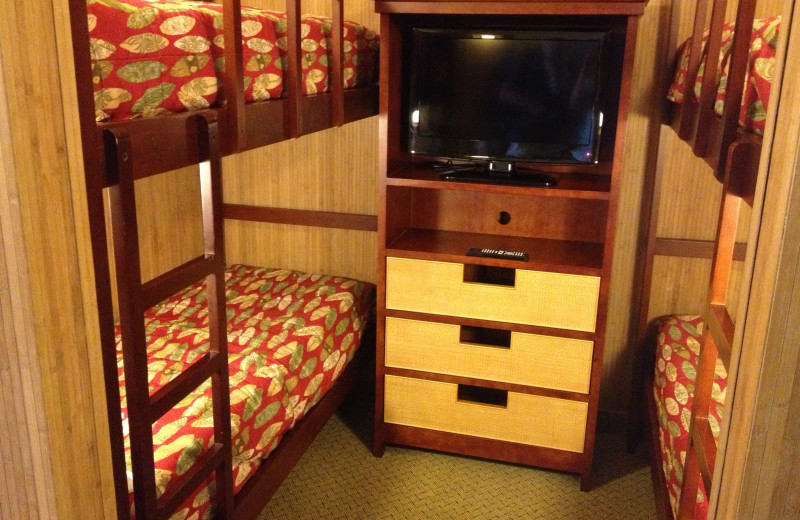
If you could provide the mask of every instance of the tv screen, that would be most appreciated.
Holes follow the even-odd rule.
[[[607,32],[551,29],[533,30],[462,30],[417,28],[413,30],[408,89],[408,143],[410,153],[452,158],[515,162],[594,163],[597,159],[602,118],[603,52]]]

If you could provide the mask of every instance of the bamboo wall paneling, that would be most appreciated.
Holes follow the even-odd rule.
[[[600,403],[601,409],[619,414],[626,409],[630,396],[628,391],[634,353],[628,340],[630,326],[636,327],[630,322],[631,306],[636,290],[634,279],[643,187],[647,179],[647,173],[657,151],[658,125],[653,125],[659,114],[666,39],[669,35],[668,16],[670,12],[672,0],[650,0],[640,20],[631,89],[631,105],[628,115],[628,137],[623,159],[624,171],[620,193],[613,265],[609,298]]]
[[[224,158],[224,199],[226,203],[374,216],[376,212],[377,176],[377,118],[367,118],[347,125]],[[376,274],[375,251],[375,232],[315,228],[226,220],[227,259],[232,263],[240,262],[343,275],[374,282]]]
[[[73,207],[72,211],[76,226],[75,242],[82,289],[85,327],[89,348],[89,375],[94,401],[95,439],[101,471],[98,482],[104,517],[108,518],[124,509],[120,491],[115,488],[115,482],[122,477],[113,472],[115,462],[110,440],[112,431],[121,425],[109,425],[110,408],[103,398],[109,387],[117,388],[105,378],[104,367],[108,365],[101,347],[104,338],[112,335],[110,324],[101,324],[101,308],[104,300],[113,299],[104,288],[102,281],[109,275],[108,271],[96,272],[94,263],[95,253],[93,246],[90,203],[86,197],[88,181],[85,176],[87,162],[96,162],[96,157],[86,154],[86,149],[94,144],[87,141],[81,130],[86,126],[94,124],[94,113],[87,108],[93,105],[94,97],[79,92],[75,78],[85,74],[88,63],[76,63],[67,51],[71,46],[73,50],[79,45],[73,38],[73,31],[67,30],[74,22],[75,13],[70,3],[58,2],[53,4],[56,28],[55,37],[60,54],[59,59],[61,80],[59,87],[65,114],[64,120],[65,134],[70,167],[69,171]]]
[[[202,222],[200,200],[200,190],[197,167],[188,167],[178,171],[139,180],[136,184],[137,214],[140,237],[140,255],[143,265],[142,280],[147,281],[184,262],[202,253],[203,247]]]
[[[226,256],[229,263],[241,263],[254,265],[287,268],[308,272],[317,272],[345,276],[375,283],[376,269],[375,251],[377,246],[374,232],[317,228],[289,225],[227,220],[225,226],[226,246]]]
[[[711,264],[710,259],[692,259],[673,257],[656,256],[653,260],[653,272],[659,275],[653,277],[652,290],[653,297],[650,303],[649,321],[657,317],[677,312],[689,314],[701,314],[704,308],[707,297],[708,283],[698,283],[698,280],[707,280],[710,274]]]
[[[46,429],[47,425],[40,425],[40,418],[28,416],[26,409],[39,401],[42,388],[37,356],[27,354],[35,351],[35,333],[30,315],[31,297],[23,240],[22,217],[12,201],[20,199],[15,174],[16,170],[11,135],[8,100],[6,93],[6,74],[0,75],[0,167],[3,173],[0,189],[0,239],[2,243],[0,250],[0,318],[3,328],[0,346],[0,383],[3,389],[17,389],[13,392],[3,391],[0,397],[0,454],[4,462],[0,480],[0,499],[3,503],[2,520],[36,518],[40,515],[54,515],[56,507],[51,463],[47,444],[37,442],[36,430]],[[0,38],[5,38],[5,32],[0,32]],[[0,52],[0,67],[4,63]]]
[[[332,211],[374,215],[376,211],[377,171],[376,121],[373,117],[337,128],[304,136],[266,147],[223,158],[224,180],[224,199],[226,203]]]
[[[2,203],[3,272],[9,283],[3,306],[3,322],[13,316],[14,325],[6,330],[15,340],[10,346],[7,368],[21,379],[10,395],[24,408],[9,414],[21,443],[13,448],[12,461],[21,464],[15,468],[24,472],[13,495],[5,485],[0,491],[4,518],[73,518],[102,519],[109,513],[105,486],[92,495],[73,485],[75,473],[98,483],[108,483],[103,451],[107,437],[96,420],[103,406],[95,401],[97,381],[87,376],[94,360],[95,336],[87,328],[92,320],[85,315],[96,311],[90,307],[93,281],[86,278],[85,252],[86,222],[80,202],[74,201],[76,175],[82,175],[82,164],[75,164],[80,152],[70,148],[80,141],[75,133],[77,116],[76,106],[62,102],[62,92],[75,92],[68,84],[74,82],[66,10],[57,10],[51,2],[37,1],[8,6],[0,22],[0,137],[3,174]],[[41,62],[63,61],[65,66],[30,68],[30,60]],[[19,41],[38,41],[35,47],[20,45]],[[50,39],[40,39],[43,33],[55,35]]]

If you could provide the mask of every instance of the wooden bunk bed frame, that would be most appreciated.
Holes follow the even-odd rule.
[[[714,107],[718,83],[718,74],[704,74],[699,97],[688,95],[677,111],[679,137],[690,144],[695,155],[704,159],[712,168],[717,179],[721,181],[727,176],[729,180],[729,187],[740,195],[748,197],[751,205],[755,185],[747,183],[754,180],[761,151],[762,139],[756,133],[742,131],[739,126],[739,115],[744,89],[749,57],[750,34],[749,30],[734,32],[723,112],[721,117],[715,113]],[[702,60],[706,71],[716,71],[718,67],[716,60],[720,52],[728,0],[698,0],[690,46],[687,82],[692,81],[697,75]],[[756,0],[738,0],[735,23],[737,28],[749,28],[753,26]],[[705,54],[701,54],[702,42],[706,30],[708,35]],[[692,86],[687,83],[687,92]],[[712,10],[708,18],[709,6]]]
[[[109,191],[120,322],[123,337],[136,519],[168,518],[188,495],[213,474],[216,482],[216,518],[255,519],[362,373],[371,373],[370,345],[374,345],[374,326],[367,329],[356,357],[321,401],[292,428],[235,497],[232,482],[224,281],[225,256],[223,234],[223,218],[366,230],[378,229],[375,216],[278,209],[236,205],[227,206],[222,202],[221,180],[222,156],[252,149],[340,125],[377,114],[379,88],[375,85],[343,90],[343,2],[332,0],[332,53],[329,92],[312,96],[301,95],[300,0],[286,0],[288,43],[285,97],[251,104],[244,104],[241,46],[225,46],[224,101],[221,107],[114,123],[95,123],[86,0],[69,0],[70,15],[97,298],[118,519],[130,519],[122,425],[115,417],[120,417],[120,393],[117,376],[112,285],[103,191]],[[205,253],[142,285],[134,191],[134,181],[192,165],[199,165]],[[209,302],[211,347],[205,356],[156,394],[149,395],[143,312],[158,301],[204,278]],[[215,446],[192,467],[173,494],[156,498],[151,424],[197,385],[210,378],[212,382]],[[225,41],[241,41],[241,0],[223,1]]]
[[[719,358],[729,375],[737,327],[727,306],[733,263],[744,259],[747,245],[736,242],[739,213],[742,203],[753,206],[762,144],[762,136],[740,129],[739,117],[750,49],[750,29],[753,25],[756,0],[739,0],[736,6],[736,29],[734,33],[722,117],[714,112],[718,75],[711,73],[704,73],[700,95],[696,98],[690,94],[701,63],[705,60],[705,71],[716,71],[728,0],[698,0],[691,39],[685,97],[682,104],[675,106],[673,126],[679,137],[690,146],[694,154],[705,161],[722,187],[716,234],[713,244],[700,241],[661,238],[657,236],[658,214],[663,176],[658,168],[652,182],[649,206],[644,206],[643,227],[646,243],[642,256],[641,291],[637,328],[638,359],[633,381],[633,396],[640,396],[641,401],[633,400],[631,412],[630,444],[634,444],[641,427],[645,427],[659,518],[682,520],[695,518],[696,497],[702,484],[713,507],[716,490],[714,476],[718,449],[708,421],[716,363]],[[689,437],[677,515],[673,514],[662,464],[658,414],[653,393],[655,330],[647,318],[654,258],[658,255],[711,259],[712,263],[706,307],[702,317],[704,323],[689,428]],[[705,54],[700,51],[705,32],[707,47]]]

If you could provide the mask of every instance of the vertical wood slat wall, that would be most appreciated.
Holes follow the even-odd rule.
[[[24,4],[6,4],[0,23],[0,174],[0,222],[3,245],[0,297],[3,331],[0,364],[0,417],[0,450],[3,461],[0,508],[3,520],[88,518],[95,519],[112,518],[115,513],[102,382],[95,379],[102,371],[99,359],[99,344],[82,164],[67,8],[64,2],[33,0]],[[94,494],[75,484],[75,474],[94,483]],[[35,70],[27,64],[32,61],[59,65]]]

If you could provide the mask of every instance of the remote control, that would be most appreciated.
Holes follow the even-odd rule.
[[[528,261],[529,257],[528,253],[518,251],[497,249],[485,248],[471,248],[467,251],[466,256],[495,258],[511,260]]]

